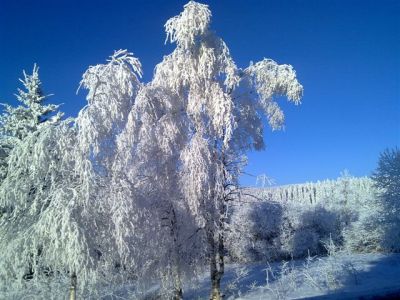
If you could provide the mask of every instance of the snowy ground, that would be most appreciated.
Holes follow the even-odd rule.
[[[293,299],[321,299],[325,300],[344,299],[400,299],[400,253],[396,254],[345,254],[341,252],[333,252],[330,257],[315,257],[304,260],[297,260],[284,263],[257,263],[244,265],[234,264],[227,265],[222,284],[222,289],[225,295],[224,299],[229,300],[239,299],[244,300]],[[127,286],[115,287],[111,290],[105,285],[98,296],[90,299],[101,299],[105,300],[122,299],[162,300],[159,294],[159,284],[148,282],[147,287]],[[206,270],[195,286],[193,284],[184,286],[184,300],[208,300],[210,285],[209,274]],[[58,294],[48,298],[42,297],[44,290],[31,291],[27,293],[16,293],[12,295],[5,296],[0,293],[0,299],[64,299],[67,294],[66,283],[61,283]],[[144,291],[138,294],[138,290]]]
[[[270,265],[263,263],[248,265],[231,265],[227,266],[223,282],[223,287],[226,299],[258,300],[263,299],[299,299],[303,298],[322,299],[370,299],[375,296],[391,295],[389,299],[400,299],[400,254],[349,254],[337,253],[329,257],[319,258],[315,257],[302,261],[297,260],[283,264],[275,263]],[[206,273],[196,287],[187,287],[184,299],[208,299],[209,283]]]

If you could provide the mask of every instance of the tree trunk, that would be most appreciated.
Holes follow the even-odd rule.
[[[220,283],[217,264],[215,246],[215,241],[213,236],[209,237],[210,253],[210,268],[211,288],[211,293],[210,300],[219,300],[221,299],[220,294]]]
[[[174,300],[182,300],[183,298],[183,294],[181,286],[180,288],[180,283],[179,286],[175,288],[173,299]]]
[[[210,300],[221,300],[224,295],[222,295],[220,286],[222,277],[224,274],[224,235],[225,225],[224,227],[226,209],[225,198],[225,189],[224,192],[224,197],[219,198],[218,194],[213,193],[213,197],[218,197],[217,199],[219,216],[217,228],[210,219],[211,224],[209,224],[208,233],[208,240],[210,247],[210,266],[211,288],[211,293]],[[222,150],[221,157],[221,161],[224,167],[223,178],[223,183],[225,184],[227,180],[226,172],[225,157],[224,150]],[[215,159],[219,158],[218,157],[218,148],[216,140],[214,143],[215,154]]]
[[[210,300],[221,300],[223,296],[221,293],[220,285],[222,277],[224,273],[224,249],[223,238],[222,234],[219,234],[218,238],[219,239],[215,240],[213,234],[209,234],[210,254],[210,266],[211,288],[211,293]]]
[[[73,273],[71,277],[71,282],[69,294],[69,300],[76,300],[76,292],[77,282],[77,278],[75,273]]]
[[[175,256],[175,265],[173,268],[174,286],[174,291],[173,300],[182,300],[183,298],[182,284],[180,270],[177,259],[176,254]]]
[[[182,284],[181,277],[180,262],[178,244],[178,231],[176,214],[174,208],[172,208],[172,209],[171,232],[170,232],[173,237],[173,245],[174,247],[172,255],[173,255],[173,274],[172,274],[174,278],[174,291],[173,300],[182,300],[183,298]]]

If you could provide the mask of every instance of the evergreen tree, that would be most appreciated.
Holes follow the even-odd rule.
[[[5,136],[16,138],[21,140],[29,134],[37,130],[38,127],[43,123],[48,121],[52,122],[56,122],[60,120],[63,114],[57,111],[60,105],[50,104],[44,104],[45,100],[49,97],[43,94],[42,84],[39,78],[39,67],[35,64],[31,75],[26,74],[23,70],[24,79],[20,79],[21,84],[22,83],[25,90],[18,88],[17,100],[21,103],[17,108],[4,103],[4,112],[0,118],[0,133]]]
[[[24,79],[19,79],[25,89],[18,88],[17,99],[21,104],[16,107],[6,104],[2,104],[4,107],[2,115],[0,117],[0,179],[2,181],[6,177],[8,165],[8,158],[11,150],[28,135],[38,130],[41,125],[46,122],[56,123],[59,122],[63,114],[58,111],[59,105],[51,104],[44,104],[48,97],[43,93],[42,84],[39,78],[39,67],[35,64],[31,75],[26,74],[23,70]]]

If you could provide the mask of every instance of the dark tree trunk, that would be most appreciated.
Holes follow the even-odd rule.
[[[77,278],[75,273],[74,272],[71,276],[71,282],[69,294],[69,300],[76,300],[76,294],[77,282]]]
[[[211,231],[208,238],[210,249],[210,266],[211,288],[211,293],[210,300],[220,300],[223,296],[221,292],[221,280],[224,273],[224,243],[223,228],[220,228],[217,239]],[[221,219],[220,227],[223,224]]]
[[[178,288],[177,286],[174,292],[173,300],[182,300],[183,298],[183,294],[181,286],[180,288],[180,283]]]

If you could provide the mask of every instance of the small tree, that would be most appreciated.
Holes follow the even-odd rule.
[[[383,243],[384,248],[393,251],[400,251],[400,151],[397,147],[393,149],[385,149],[380,155],[377,168],[372,176],[376,187],[379,191],[378,194],[380,203],[383,209],[383,214],[382,219],[385,232],[385,237]]]

